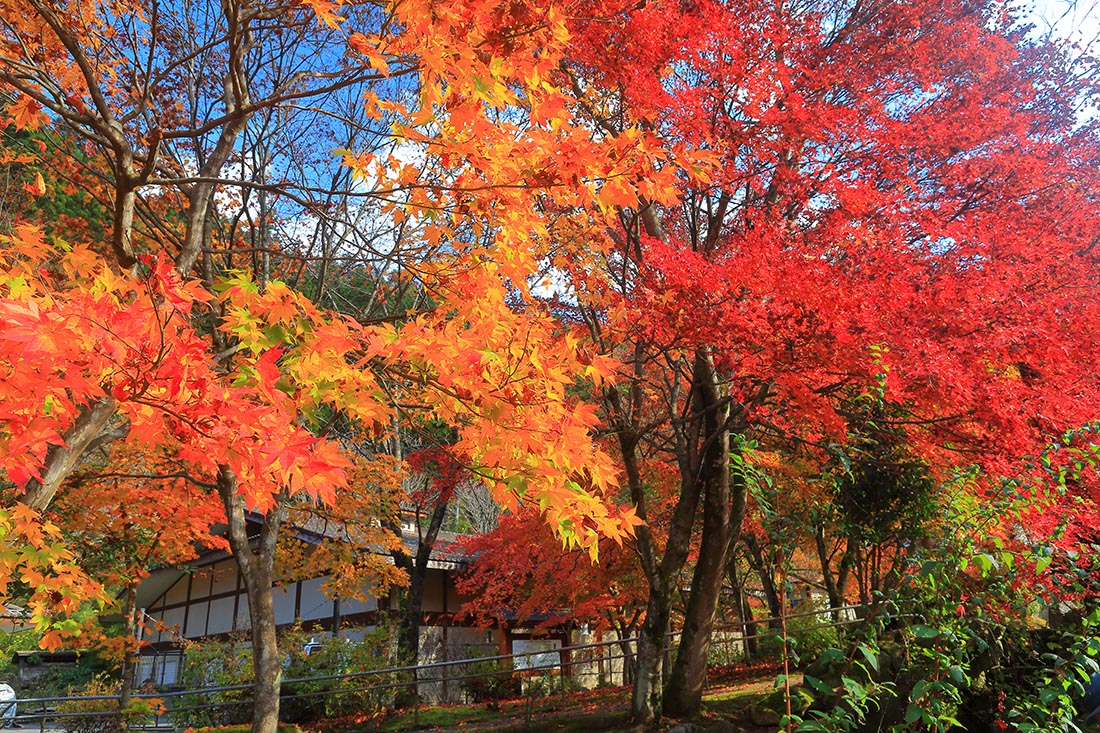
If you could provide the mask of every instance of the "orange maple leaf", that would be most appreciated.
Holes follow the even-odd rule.
[[[42,106],[35,100],[24,95],[20,97],[7,108],[7,115],[19,130],[36,130],[44,123],[49,121],[48,116],[42,112]]]
[[[64,645],[64,639],[61,633],[56,630],[50,630],[43,634],[39,641],[39,645],[43,650],[51,652],[56,651]]]
[[[327,0],[300,0],[302,5],[310,7],[317,14],[319,22],[330,28],[335,28],[345,19],[333,11],[339,8],[338,3]]]

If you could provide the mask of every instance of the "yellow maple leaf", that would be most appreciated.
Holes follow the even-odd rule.
[[[40,172],[35,174],[35,178],[32,183],[24,184],[24,189],[32,195],[35,196],[40,196],[46,193],[46,185],[42,175]]]

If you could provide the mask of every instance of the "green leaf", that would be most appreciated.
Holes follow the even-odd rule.
[[[864,686],[858,682],[848,677],[842,676],[841,679],[843,685],[849,694],[860,699],[867,694]]]
[[[866,644],[859,644],[857,648],[875,672],[879,672],[879,666],[876,653]]]
[[[951,665],[949,669],[949,673],[955,684],[961,686],[965,684],[965,674],[959,665]]]
[[[936,628],[925,625],[918,624],[911,627],[912,631],[916,637],[926,639],[931,639],[940,635],[940,630]]]
[[[804,675],[804,682],[817,691],[824,695],[831,695],[835,693],[833,689],[823,681],[811,675]]]

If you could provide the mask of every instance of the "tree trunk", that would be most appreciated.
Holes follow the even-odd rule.
[[[137,261],[133,247],[132,236],[134,213],[136,202],[136,193],[129,175],[125,171],[117,174],[114,208],[112,222],[112,250],[116,260],[121,268],[128,270],[135,265]]]
[[[720,515],[714,519],[714,513],[722,510],[708,506],[705,510],[700,553],[692,577],[691,591],[685,613],[678,651],[669,678],[663,701],[663,713],[674,718],[692,717],[698,713],[705,682],[711,634],[725,572],[725,560],[729,539],[729,532],[728,519]]]
[[[835,621],[841,621],[841,613],[838,609],[845,605],[846,591],[852,560],[850,548],[852,543],[848,542],[834,573],[832,566],[832,557],[827,546],[824,525],[819,525],[815,532],[815,542],[822,574],[823,581],[830,608],[834,609],[832,614]]]
[[[129,731],[129,719],[128,710],[132,701],[134,673],[139,659],[138,655],[137,638],[138,621],[137,616],[137,584],[132,584],[127,587],[124,614],[126,626],[126,633],[134,643],[131,647],[127,649],[121,667],[121,676],[119,694],[119,720],[118,727],[120,731]]]
[[[419,660],[420,632],[423,609],[424,574],[416,572],[410,579],[410,584],[407,591],[408,608],[402,619],[398,644],[399,656],[409,664],[416,665]]]
[[[448,500],[439,498],[433,507],[428,529],[422,533],[417,522],[418,541],[416,556],[410,556],[400,549],[393,553],[394,563],[408,573],[410,582],[406,595],[406,607],[402,616],[398,636],[398,653],[403,662],[412,665],[419,664],[420,631],[423,611],[423,593],[429,560],[448,508]],[[398,695],[397,706],[404,707],[416,704],[418,696],[415,672],[412,686]],[[399,525],[395,530],[400,533]]]
[[[618,645],[623,657],[623,685],[632,685],[635,678],[637,661],[636,656],[629,640],[635,635],[634,629],[637,623],[637,619],[640,614],[636,614],[633,620],[628,623],[618,619],[610,619],[618,639]]]
[[[637,528],[634,546],[649,587],[645,618],[640,631],[636,658],[637,662],[631,706],[631,718],[635,724],[649,724],[660,718],[662,694],[662,668],[677,578],[687,558],[700,495],[699,483],[689,477],[690,472],[682,466],[682,487],[672,514],[663,556],[658,556],[658,549],[651,530],[645,523]],[[639,518],[647,522],[647,488],[641,469],[639,451],[640,436],[637,431],[638,412],[643,401],[641,376],[644,348],[640,343],[636,348],[634,366],[636,373],[634,383],[626,395],[614,389],[605,394],[616,432],[631,497],[637,508]]]
[[[279,660],[272,588],[276,542],[280,526],[286,513],[285,497],[280,497],[276,507],[265,516],[256,548],[252,547],[248,537],[244,499],[238,492],[236,478],[228,468],[222,467],[218,480],[219,492],[224,504],[229,528],[229,542],[247,593],[250,617],[254,676],[252,733],[277,733],[279,714],[282,667]]]
[[[222,3],[226,19],[229,50],[228,67],[222,80],[226,122],[221,129],[213,150],[199,161],[198,180],[186,193],[189,205],[183,241],[175,262],[176,269],[186,277],[211,241],[206,224],[216,189],[215,180],[221,177],[223,168],[233,153],[237,140],[252,116],[249,76],[242,63],[253,43],[252,23],[255,12],[231,3]]]
[[[674,510],[663,557],[657,563],[657,551],[651,531],[645,524],[637,528],[635,546],[649,585],[646,613],[639,635],[631,710],[632,721],[638,724],[649,724],[659,719],[662,710],[663,668],[676,582],[687,556],[700,494],[694,485],[687,485],[681,493]],[[645,497],[636,448],[636,437],[621,431],[619,438],[623,453],[625,471],[631,488],[631,495],[639,509],[639,516],[644,520]]]
[[[420,634],[424,580],[424,574],[413,571],[410,575],[410,583],[405,596],[406,605],[402,614],[398,630],[397,644],[399,664],[413,666],[408,686],[401,687],[396,693],[394,704],[397,708],[415,707],[419,702],[419,677],[415,668],[419,663]]]
[[[737,559],[731,549],[731,556],[728,562],[728,573],[735,596],[739,620],[741,621],[744,653],[745,661],[751,661],[758,653],[757,627],[745,589],[745,584],[737,565]]]
[[[636,658],[637,662],[632,697],[632,718],[635,723],[648,724],[658,720],[662,709],[662,665],[671,615],[672,588],[656,589],[651,587],[646,613],[639,635]]]
[[[754,536],[746,535],[743,540],[748,552],[749,563],[761,581],[762,588],[769,610],[769,616],[768,625],[770,629],[777,630],[781,627],[782,606],[779,593],[772,571],[772,565],[766,562],[762,549]]]
[[[709,355],[701,352],[696,354],[693,381],[695,412],[703,419],[702,444],[699,478],[703,488],[702,530],[699,557],[695,566],[678,651],[664,695],[663,712],[672,717],[691,717],[698,714],[706,678],[707,663],[714,621],[726,572],[730,544],[739,532],[745,509],[745,485],[743,480],[731,481],[729,415],[728,404],[722,398],[716,374]]]

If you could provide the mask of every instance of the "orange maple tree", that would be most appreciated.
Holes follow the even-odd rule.
[[[199,477],[217,480],[232,525],[245,504],[267,512],[273,533],[289,496],[300,492],[331,499],[345,468],[331,441],[317,439],[300,425],[323,428],[320,416],[326,409],[359,420],[369,432],[384,434],[395,412],[454,424],[457,454],[490,483],[504,503],[536,502],[564,541],[597,554],[600,535],[622,537],[638,522],[630,511],[610,513],[598,496],[612,483],[611,461],[590,444],[595,413],[578,405],[568,389],[578,375],[598,381],[607,377],[607,365],[582,353],[575,335],[563,337],[557,322],[528,298],[526,306],[510,300],[513,293],[528,294],[527,278],[537,270],[536,242],[541,226],[505,192],[522,188],[523,169],[476,180],[477,165],[499,158],[503,146],[476,156],[479,127],[463,137],[472,166],[459,185],[441,184],[432,171],[451,167],[432,153],[432,167],[406,166],[396,155],[375,167],[367,156],[357,156],[352,169],[382,199],[390,192],[393,220],[414,222],[434,260],[413,261],[416,276],[434,303],[430,314],[367,326],[323,313],[279,284],[226,274],[217,304],[203,289],[181,283],[152,242],[134,238],[133,224],[143,186],[177,183],[185,199],[186,230],[173,252],[176,267],[186,275],[203,250],[208,214],[221,166],[260,102],[243,67],[257,33],[248,10],[230,18],[223,42],[231,62],[210,105],[225,112],[187,121],[173,99],[151,81],[161,73],[168,86],[184,66],[171,58],[180,40],[160,36],[139,8],[128,6],[111,15],[35,1],[32,12],[5,30],[3,81],[18,90],[13,115],[21,126],[42,123],[37,104],[103,148],[113,191],[112,251],[119,265],[141,271],[133,281],[105,267],[97,270],[83,250],[60,264],[103,293],[102,300],[81,300],[81,286],[56,278],[14,294],[13,323],[28,334],[39,316],[71,323],[62,345],[32,339],[29,351],[42,360],[53,349],[56,381],[70,380],[56,415],[39,421],[35,405],[13,403],[12,429],[3,436],[14,457],[11,476],[32,503],[43,507],[87,451],[110,433],[125,432],[129,442],[158,448],[165,440]],[[446,39],[426,47],[440,67],[386,64],[380,55],[417,45],[404,23],[418,14],[396,5],[385,37],[353,36],[349,47],[372,67],[374,77],[422,71],[425,104],[415,109],[373,100],[368,110],[405,118],[395,133],[417,146],[431,143],[417,127],[430,118],[440,94],[473,90],[462,58],[447,63]],[[515,72],[494,61],[491,106],[508,102],[508,78],[531,81],[529,65],[518,55]],[[659,170],[632,142],[612,141],[625,163],[611,163],[608,171]],[[429,214],[444,189],[471,194],[455,201],[452,219]],[[578,161],[567,175],[584,176],[583,159],[596,160],[600,147],[576,138]],[[112,40],[125,36],[160,49],[132,57]],[[208,318],[216,307],[219,329],[205,339],[190,328]],[[545,141],[523,141],[521,132],[512,150],[536,154]],[[253,555],[243,538],[233,549],[245,569]],[[330,5],[318,8],[325,27],[339,25]],[[104,306],[140,338],[93,310]],[[135,84],[118,84],[109,68],[124,69]],[[257,731],[274,722],[270,708],[257,717]],[[218,278],[208,260],[202,261],[209,286]],[[281,87],[272,98],[295,99],[298,92]],[[45,257],[32,256],[29,271],[37,275]],[[92,339],[104,341],[105,360],[90,347]],[[197,157],[198,175],[187,171],[187,155]],[[85,45],[76,39],[85,29],[94,37]],[[143,258],[142,247],[153,245],[153,257]],[[462,105],[450,104],[458,121]],[[585,183],[594,195],[601,183]]]
[[[138,606],[138,587],[153,568],[184,564],[198,557],[203,549],[227,548],[226,540],[213,529],[226,521],[221,499],[207,486],[190,478],[171,453],[167,458],[138,445],[115,447],[106,466],[92,460],[83,465],[51,506],[50,515],[56,518],[81,566],[104,587],[121,597],[123,634],[88,633],[76,641],[86,647],[94,644],[101,657],[120,665],[119,709],[125,712],[130,704],[145,623]]]

